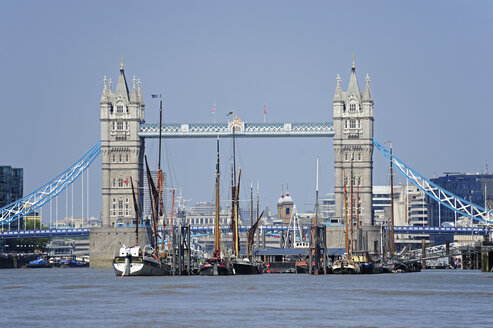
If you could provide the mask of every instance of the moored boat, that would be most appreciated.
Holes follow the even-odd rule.
[[[38,259],[29,262],[26,266],[28,268],[50,268],[52,267],[50,263],[48,262],[43,258],[41,257],[36,258]]]
[[[358,264],[348,260],[347,257],[342,257],[342,258],[335,260],[332,266],[332,273],[335,274],[356,274],[360,273],[360,267]]]
[[[215,236],[214,251],[212,257],[205,262],[200,268],[198,272],[199,275],[206,276],[231,275],[233,272],[232,266],[230,262],[221,257],[221,251],[220,244],[221,240],[220,217],[220,210],[219,201],[220,195],[219,191],[220,169],[219,142],[219,138],[217,138],[217,159],[216,166],[215,197],[215,228],[214,232]]]
[[[263,273],[265,266],[263,263],[254,263],[250,262],[248,258],[243,259],[235,260],[231,263],[233,263],[234,274],[241,275],[258,274]]]
[[[170,275],[170,269],[169,265],[160,261],[153,256],[153,251],[152,247],[148,245],[145,248],[143,253],[140,246],[126,247],[124,244],[120,249],[119,255],[114,258],[113,265],[116,276],[161,276]]]

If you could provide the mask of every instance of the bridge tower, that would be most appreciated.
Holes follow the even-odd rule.
[[[144,122],[144,111],[145,107],[140,86],[140,81],[133,77],[133,89],[129,92],[122,61],[119,77],[115,91],[113,91],[111,78],[108,83],[105,75],[104,86],[100,103],[101,107],[101,143],[102,165],[102,217],[103,227],[115,227],[133,224],[135,220],[130,177],[132,177],[134,184],[138,183],[142,188],[143,174],[143,159],[145,146],[144,139],[138,136],[140,123]]]
[[[342,224],[345,218],[344,210],[345,206],[344,197],[344,175],[346,180],[348,221],[350,217],[351,198],[350,189],[351,170],[353,178],[353,208],[354,218],[358,217],[356,213],[358,206],[360,210],[359,217],[361,227],[373,225],[372,194],[372,175],[373,163],[372,159],[373,149],[373,101],[369,84],[370,80],[367,73],[365,90],[361,93],[359,88],[353,58],[353,64],[347,91],[343,92],[341,88],[341,79],[337,74],[337,84],[333,101],[333,118],[335,134],[333,140],[335,168],[335,195],[336,217]],[[359,207],[357,201],[357,195],[359,189]]]

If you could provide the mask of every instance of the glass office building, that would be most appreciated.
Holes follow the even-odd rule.
[[[10,166],[0,166],[0,208],[1,208],[15,201],[23,196],[23,168],[13,168]]]
[[[485,173],[448,173],[445,176],[429,179],[433,182],[444,189],[462,198],[467,201],[485,208],[489,209],[493,208],[493,174]],[[438,203],[429,197],[427,197],[429,226],[452,225],[461,215],[444,206],[439,206]]]

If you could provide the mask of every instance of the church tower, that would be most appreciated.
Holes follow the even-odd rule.
[[[139,81],[134,77],[132,91],[129,92],[123,66],[123,59],[115,92],[113,90],[112,81],[104,78],[104,86],[100,103],[101,107],[101,114],[100,118],[101,126],[102,182],[102,217],[103,227],[119,227],[133,225],[135,220],[130,176],[134,184],[142,187],[143,175],[144,138],[138,136],[140,125],[144,120],[144,104]]]
[[[373,163],[372,159],[373,149],[373,101],[369,84],[370,80],[367,73],[365,90],[361,93],[359,88],[353,58],[353,63],[347,91],[343,92],[341,88],[341,79],[337,74],[337,84],[333,100],[333,119],[335,134],[333,139],[335,168],[335,194],[336,216],[340,223],[345,223],[344,179],[346,183],[347,216],[350,221],[351,209],[351,201],[350,188],[352,179],[353,191],[353,217],[355,221],[359,215],[359,225],[363,227],[373,225],[372,194],[372,173]]]

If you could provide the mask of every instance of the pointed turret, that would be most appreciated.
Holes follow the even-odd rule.
[[[128,101],[129,101],[129,93],[127,84],[124,72],[123,63],[123,58],[122,60],[120,74],[116,88],[115,92],[115,96],[121,96]]]
[[[136,86],[136,78],[134,75],[132,81],[133,82],[133,86],[132,90],[130,94],[130,102],[136,104],[134,103],[138,103],[138,94]]]
[[[362,101],[373,101],[370,89],[370,78],[368,74],[366,76],[366,85],[365,90],[362,97]]]
[[[334,102],[337,101],[343,101],[343,95],[341,87],[341,79],[338,73],[336,78],[337,82],[337,84],[333,100]]]
[[[107,79],[105,75],[104,77],[104,86],[100,102],[101,104],[106,103],[110,101],[108,95],[109,97],[109,93],[107,87]]]
[[[141,81],[139,77],[137,84],[138,86],[137,93],[138,99],[142,106],[144,105],[144,102],[141,89]]]
[[[355,71],[355,67],[354,56],[353,54],[353,64],[350,79],[347,91],[348,96],[349,95],[356,95],[358,98],[360,95],[360,93],[357,79]]]

